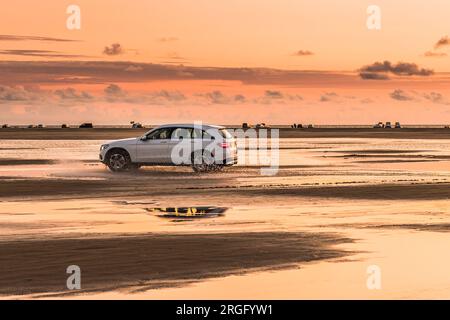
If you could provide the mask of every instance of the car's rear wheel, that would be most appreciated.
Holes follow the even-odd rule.
[[[128,153],[124,150],[116,149],[118,150],[112,150],[108,155],[106,163],[110,170],[114,172],[121,172],[129,170],[132,166],[131,161],[131,159]]]
[[[210,152],[201,150],[203,151],[198,151],[192,154],[192,168],[194,172],[203,173],[213,171],[215,166],[214,162],[214,158],[211,154]]]

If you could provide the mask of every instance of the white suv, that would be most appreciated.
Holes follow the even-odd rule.
[[[211,125],[185,124],[168,124],[152,129],[141,137],[112,141],[101,146],[99,158],[105,164],[114,172],[125,171],[138,168],[144,165],[190,165],[197,172],[204,172],[222,169],[225,166],[230,166],[237,163],[237,147],[235,138],[223,127]]]

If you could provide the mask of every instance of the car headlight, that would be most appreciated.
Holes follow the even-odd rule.
[[[101,151],[108,149],[109,145],[107,144],[103,145],[101,145],[100,150]]]

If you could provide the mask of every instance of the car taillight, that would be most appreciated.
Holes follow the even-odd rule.
[[[225,142],[221,142],[223,143],[220,143],[220,146],[225,149],[228,148],[232,147],[231,146],[230,143]]]

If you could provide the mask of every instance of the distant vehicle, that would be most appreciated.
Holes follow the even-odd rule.
[[[40,128],[44,128],[44,125],[40,124],[39,125],[38,123],[37,128],[42,129]]]
[[[138,129],[143,128],[143,125],[139,123],[132,123],[132,129]]]
[[[8,124],[4,124],[3,126],[2,124],[2,128],[8,128]]]
[[[252,127],[247,123],[243,123],[242,125],[242,129],[248,129]]]
[[[395,124],[395,128],[398,129],[402,128],[401,127],[401,126],[400,122],[396,122]]]
[[[31,129],[31,128],[35,127],[32,125],[28,125],[27,128]]]
[[[84,123],[80,125],[79,128],[93,128],[93,124],[91,123]]]
[[[99,155],[100,161],[107,165],[111,171],[116,172],[126,171],[148,165],[190,165],[195,172],[205,172],[219,170],[226,166],[231,166],[237,163],[237,147],[236,140],[224,127],[211,125],[204,125],[200,126],[192,124],[168,124],[152,129],[141,137],[135,138],[112,141],[101,146]],[[181,152],[176,151],[175,147],[182,152],[185,156],[182,160],[173,158],[173,154],[177,155]]]
[[[66,129],[64,128],[68,128],[69,127],[65,124],[63,124],[62,123],[61,128]]]
[[[384,124],[382,122],[378,122],[376,125],[375,124],[373,128],[384,128]]]
[[[256,129],[259,129],[268,128],[265,123],[259,123],[256,125]]]
[[[392,128],[392,126],[391,122],[386,122],[385,128],[390,129]]]
[[[311,124],[309,124],[308,127],[308,129],[311,129],[315,127]]]
[[[303,128],[303,125],[301,124],[297,124],[296,128]]]

